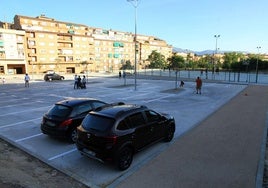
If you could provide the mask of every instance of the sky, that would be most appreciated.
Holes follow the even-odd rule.
[[[137,34],[153,36],[166,41],[169,45],[187,50],[199,51],[216,49],[216,43],[219,51],[244,51],[252,53],[268,53],[268,0],[170,0],[138,0],[138,5],[136,8],[132,3],[127,0],[0,0],[1,4],[0,11],[0,21],[9,22],[13,22],[15,15],[20,15],[34,17],[39,16],[43,14],[58,21],[69,22],[86,25],[92,27],[135,33],[135,21],[136,19]],[[135,20],[135,9],[137,14]],[[213,36],[221,35],[217,38]]]

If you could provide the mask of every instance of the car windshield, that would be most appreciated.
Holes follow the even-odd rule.
[[[89,129],[96,130],[102,132],[106,131],[107,130],[112,127],[115,121],[114,119],[102,116],[100,116],[88,114],[84,119],[82,123],[82,127],[86,130],[91,130]]]
[[[72,109],[73,108],[66,106],[57,104],[55,105],[48,111],[48,115],[50,116],[65,117],[66,117],[71,113]]]

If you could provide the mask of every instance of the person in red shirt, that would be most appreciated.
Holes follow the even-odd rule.
[[[196,94],[201,94],[202,81],[200,77],[197,77],[196,82]]]

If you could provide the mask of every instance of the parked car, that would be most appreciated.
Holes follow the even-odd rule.
[[[81,123],[84,118],[88,113],[88,112],[108,103],[92,98],[71,98],[69,99],[63,100],[56,103],[48,112],[44,114],[41,123],[41,131],[45,134],[55,137],[66,138],[70,141],[74,143],[77,137],[77,128]]]
[[[42,73],[48,74],[52,74],[56,72],[53,70],[47,70]]]
[[[113,106],[101,107],[95,111],[91,111],[85,118],[77,129],[77,138],[76,145],[81,154],[104,162],[107,161],[111,161],[115,163],[120,170],[125,170],[131,165],[134,154],[149,145],[158,141],[163,140],[168,142],[172,140],[175,132],[175,120],[171,115],[160,113],[141,105],[125,104]]]
[[[64,76],[62,76],[56,73],[47,73],[46,75],[45,73],[44,79],[45,81],[60,80],[64,80],[65,79]]]

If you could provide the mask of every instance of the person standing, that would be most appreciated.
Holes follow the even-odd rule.
[[[83,75],[82,82],[82,88],[85,89],[86,89],[86,79],[85,75]]]
[[[184,87],[184,81],[181,80],[180,85],[180,87]]]
[[[29,87],[29,83],[30,79],[29,75],[26,73],[24,78],[25,82],[25,87]]]
[[[200,77],[197,77],[196,82],[196,94],[201,94],[202,81]]]
[[[74,89],[78,89],[78,84],[77,86],[78,78],[76,74],[74,77]]]
[[[77,89],[81,89],[81,78],[82,77],[78,76],[77,81]]]

